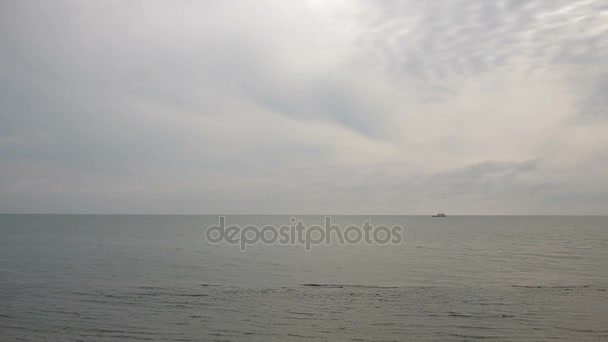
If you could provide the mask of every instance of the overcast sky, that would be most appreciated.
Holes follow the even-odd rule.
[[[485,0],[395,1],[26,1],[0,1],[0,212],[102,213],[425,214],[441,211],[451,214],[608,214],[608,2],[600,0],[489,1]]]

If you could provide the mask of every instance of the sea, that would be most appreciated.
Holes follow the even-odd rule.
[[[186,216],[142,215],[0,215],[0,341],[480,341],[608,341],[608,216],[449,216],[441,219],[428,216],[331,216],[332,222],[342,227],[371,221],[371,225],[403,226],[401,243],[342,245],[335,243],[315,245],[308,251],[302,244],[254,244],[244,251],[235,244],[207,242],[205,230],[218,222],[218,215]],[[260,226],[289,224],[292,217],[308,225],[322,224],[326,216],[226,216],[227,224]]]

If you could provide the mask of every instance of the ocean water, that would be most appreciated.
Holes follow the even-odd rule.
[[[252,245],[243,253],[238,246],[207,243],[204,238],[205,227],[217,223],[218,216],[184,216],[0,215],[0,341],[425,341],[465,341],[482,339],[502,341],[608,341],[608,217],[490,217],[456,216],[441,218],[414,216],[332,216],[333,223],[344,227],[370,220],[373,225],[403,225],[403,241],[398,245],[315,246],[308,252],[302,246]],[[289,216],[228,216],[229,224],[281,225],[289,223]],[[304,216],[305,224],[323,223],[324,217]]]

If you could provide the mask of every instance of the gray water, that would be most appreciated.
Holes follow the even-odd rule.
[[[0,341],[116,341],[120,340],[183,341],[459,341],[483,339],[504,341],[545,340],[591,341],[608,339],[608,217],[501,217],[333,216],[333,222],[345,226],[370,219],[373,224],[404,225],[403,242],[399,245],[316,246],[308,253],[302,246],[254,245],[242,253],[238,247],[225,244],[212,245],[204,241],[204,228],[217,222],[217,216],[140,216],[0,215]],[[289,216],[228,216],[230,224],[288,224]],[[301,217],[306,224],[321,223],[324,217]]]

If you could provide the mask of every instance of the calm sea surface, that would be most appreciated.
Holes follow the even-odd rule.
[[[344,227],[370,220],[373,225],[403,225],[403,241],[400,245],[314,246],[309,253],[302,246],[254,245],[242,253],[237,246],[208,244],[204,238],[205,227],[217,222],[218,216],[0,215],[0,341],[319,341],[459,341],[483,339],[505,341],[593,341],[608,340],[608,217],[507,217],[333,216],[333,223]],[[290,216],[228,216],[228,224],[288,225]],[[304,224],[323,223],[323,217],[303,216]]]

